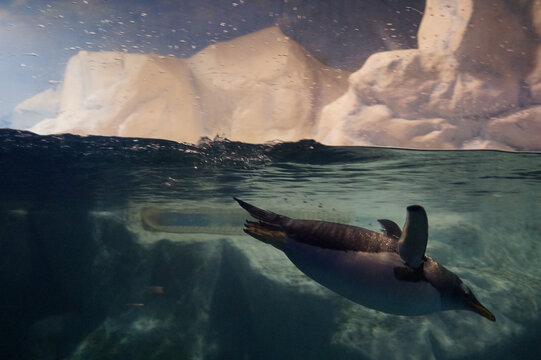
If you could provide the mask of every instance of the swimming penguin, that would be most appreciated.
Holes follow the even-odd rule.
[[[472,292],[459,277],[429,257],[425,255],[428,236],[428,220],[424,208],[418,205],[407,206],[407,217],[403,230],[391,220],[378,220],[383,229],[383,234],[355,226],[322,221],[304,220],[297,220],[255,207],[239,199],[233,198],[259,222],[246,221],[244,231],[252,237],[278,248],[305,274],[327,288],[361,305],[387,313],[402,315],[419,315],[448,310],[471,310],[495,322],[495,316],[478,301]]]

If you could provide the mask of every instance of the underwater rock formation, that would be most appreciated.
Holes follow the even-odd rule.
[[[253,358],[402,358],[400,348],[409,343],[408,354],[424,358],[494,358],[501,346],[506,349],[515,341],[525,341],[531,349],[531,337],[521,324],[537,320],[532,308],[536,291],[527,287],[509,295],[514,279],[478,279],[480,269],[463,270],[470,280],[482,281],[494,298],[500,299],[501,319],[498,326],[478,319],[468,312],[451,312],[419,317],[407,317],[384,314],[349,302],[315,283],[301,273],[279,251],[243,236],[149,233],[115,213],[87,213],[59,208],[54,212],[2,213],[1,220],[12,224],[0,231],[1,263],[11,271],[1,272],[0,281],[3,288],[0,300],[4,314],[2,328],[4,339],[9,339],[8,354],[49,359],[188,358],[192,359]],[[448,237],[441,246],[451,246],[455,238],[478,238],[479,230],[459,224],[448,230]],[[483,341],[470,336],[475,331],[483,333]],[[514,303],[521,301],[526,304],[523,308]],[[513,313],[512,320],[505,315]]]

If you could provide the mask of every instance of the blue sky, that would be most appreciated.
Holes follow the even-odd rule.
[[[62,0],[51,1],[29,0],[0,1],[0,101],[0,119],[9,114],[18,103],[46,89],[57,86],[62,80],[67,60],[80,50],[101,51],[111,50],[144,53],[170,54],[180,57],[188,57],[213,42],[226,40],[276,24],[316,56],[332,65],[353,70],[359,67],[369,53],[394,48],[415,46],[415,35],[424,1],[408,2],[409,7],[398,1],[371,0],[358,2],[311,0],[240,0]]]

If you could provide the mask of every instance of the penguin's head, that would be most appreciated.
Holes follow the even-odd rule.
[[[496,320],[495,316],[477,300],[471,289],[460,280],[453,284],[451,291],[448,291],[442,299],[442,303],[444,310],[450,309],[463,310],[467,310],[475,312],[492,321]]]
[[[442,310],[467,310],[475,312],[492,321],[495,321],[495,316],[477,300],[471,289],[455,274],[433,260],[427,256],[424,266],[424,274],[427,279],[438,291],[440,295]]]

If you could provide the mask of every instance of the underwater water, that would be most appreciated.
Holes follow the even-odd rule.
[[[0,129],[0,343],[4,359],[483,359],[540,359],[541,317],[541,154],[482,151],[421,151],[352,147],[327,147],[311,141],[258,146],[219,139],[202,141],[199,147],[159,140],[100,137],[40,136],[28,132]],[[472,312],[450,311],[413,317],[385,314],[350,302],[305,277],[281,252],[242,233],[245,214],[232,199],[233,195],[267,209],[298,217],[345,222],[378,231],[377,219],[386,218],[404,224],[406,206],[419,203],[427,210],[430,230],[427,254],[460,276],[497,319],[494,323]]]

